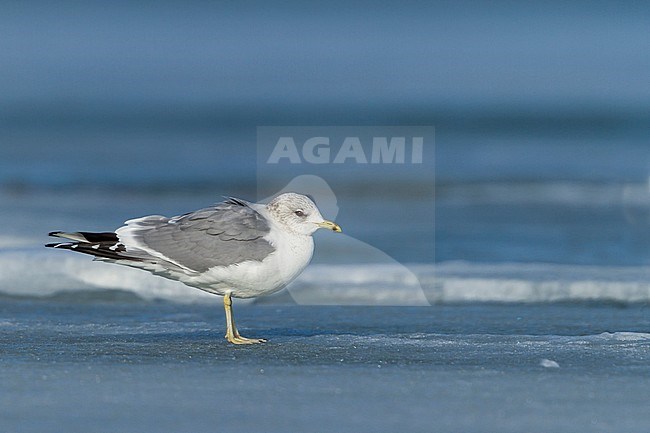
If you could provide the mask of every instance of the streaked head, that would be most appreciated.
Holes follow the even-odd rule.
[[[313,201],[307,196],[295,193],[284,193],[279,195],[266,205],[269,212],[277,222],[285,226],[288,230],[305,235],[310,235],[319,228],[325,228],[337,232],[341,232],[341,228],[335,223],[324,219]]]

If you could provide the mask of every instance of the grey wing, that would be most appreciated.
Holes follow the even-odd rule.
[[[242,201],[232,199],[214,206],[170,219],[158,217],[148,217],[127,222],[127,226],[117,232],[121,239],[124,235],[132,240],[135,247],[141,248],[158,258],[171,260],[175,264],[192,271],[203,272],[215,266],[227,266],[251,260],[261,261],[276,249],[263,237],[270,232],[269,224],[260,214]]]

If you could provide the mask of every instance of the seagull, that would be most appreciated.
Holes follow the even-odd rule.
[[[264,343],[265,339],[245,338],[237,331],[232,310],[232,298],[250,298],[277,292],[293,280],[305,269],[312,257],[314,246],[312,235],[319,227],[341,233],[339,224],[324,219],[314,202],[307,196],[295,193],[283,193],[272,199],[268,204],[254,203],[233,197],[213,206],[170,218],[158,215],[147,216],[129,220],[114,232],[50,232],[50,236],[63,238],[73,242],[49,243],[46,247],[69,250],[91,255],[97,260],[138,268],[223,297],[226,320],[226,339],[232,344],[247,344]]]

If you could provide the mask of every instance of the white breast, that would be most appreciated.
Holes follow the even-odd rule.
[[[306,235],[287,235],[283,233],[274,240],[270,234],[267,239],[278,249],[262,262],[272,267],[275,278],[270,278],[276,281],[279,286],[283,287],[295,279],[305,268],[309,263],[312,257],[314,248],[313,237]]]

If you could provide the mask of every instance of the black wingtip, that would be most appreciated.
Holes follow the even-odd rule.
[[[60,237],[58,236],[63,232],[59,231],[52,231],[54,232],[49,232],[48,236],[56,237]]]
[[[44,247],[51,248],[68,248],[74,244],[72,243],[49,243],[44,245],[46,246]]]

